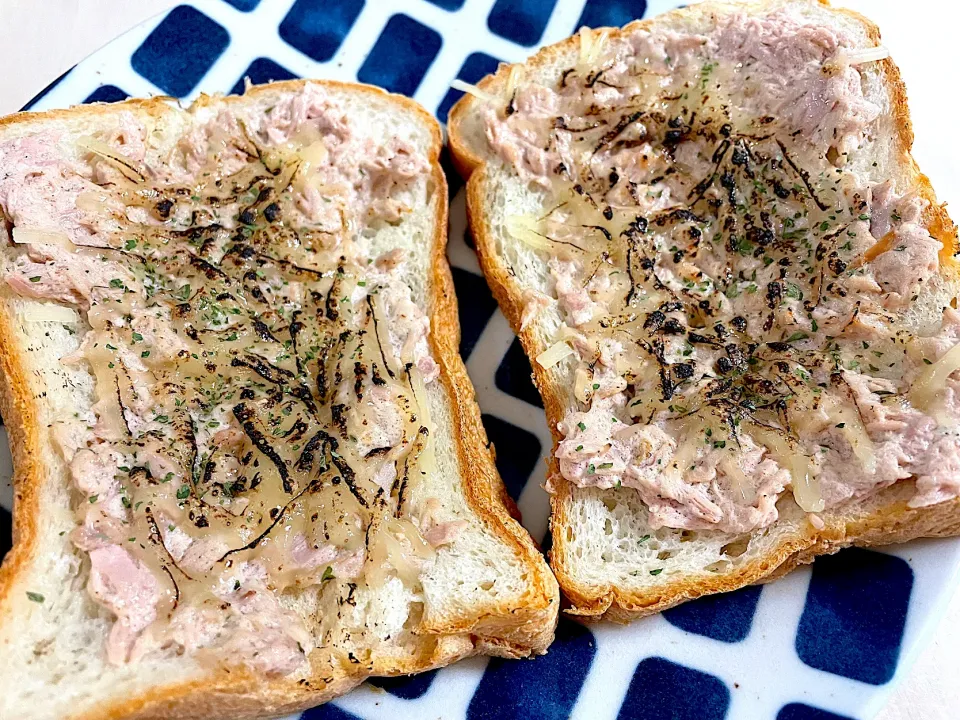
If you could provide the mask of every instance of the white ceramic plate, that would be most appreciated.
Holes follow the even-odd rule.
[[[771,585],[695,602],[626,627],[561,622],[558,640],[548,655],[530,663],[475,659],[424,676],[367,684],[333,704],[304,714],[305,718],[536,718],[721,720],[822,720],[873,717],[935,626],[956,583],[960,562],[960,542],[927,540],[878,553],[852,549]],[[676,5],[664,0],[211,0],[187,3],[128,32],[72,69],[33,101],[32,110],[56,108],[91,100],[107,101],[165,93],[190,99],[200,92],[231,92],[247,74],[256,82],[296,76],[366,81],[409,94],[443,119],[457,93],[447,90],[455,76],[473,83],[500,61],[521,61],[539,45],[557,41],[583,25],[617,24]],[[546,534],[547,498],[540,486],[551,439],[529,376],[529,367],[479,274],[477,262],[465,239],[464,197],[459,184],[452,176],[450,255],[460,298],[464,353],[490,435],[497,446],[499,467],[532,535],[539,540]],[[0,511],[0,531],[8,535],[9,516]],[[0,473],[9,472],[9,455],[0,456]],[[0,505],[10,508],[10,490],[0,494]]]

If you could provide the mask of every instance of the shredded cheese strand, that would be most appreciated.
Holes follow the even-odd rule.
[[[536,360],[543,368],[548,369],[556,365],[569,356],[575,353],[574,349],[564,341],[558,341],[536,357]]]
[[[889,50],[883,46],[858,50],[845,51],[841,53],[841,58],[851,65],[855,65],[878,61],[888,58],[890,54]]]
[[[496,96],[486,92],[477,86],[455,78],[450,84],[451,88],[471,95],[486,102],[494,102],[497,100]]]

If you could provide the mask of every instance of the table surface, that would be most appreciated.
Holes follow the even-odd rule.
[[[913,0],[906,14],[902,0],[834,0],[834,4],[847,6],[870,16],[883,29],[883,41],[899,64],[909,91],[916,141],[914,154],[920,166],[930,177],[941,199],[960,207],[960,143],[953,141],[957,110],[960,106],[959,80],[954,68],[955,29],[960,21],[960,5],[937,0]],[[130,27],[177,4],[175,0],[0,0],[0,27],[9,29],[0,48],[0,66],[9,69],[0,75],[0,115],[16,111],[53,78]],[[935,635],[875,720],[954,720],[960,712],[960,606],[960,594],[956,595]]]

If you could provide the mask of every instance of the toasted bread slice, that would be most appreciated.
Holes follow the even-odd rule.
[[[626,622],[700,596],[772,579],[813,558],[852,545],[874,545],[960,533],[955,435],[950,359],[939,362],[956,343],[957,231],[910,155],[913,137],[903,83],[872,22],[813,0],[761,0],[743,3],[704,2],[617,29],[590,30],[542,50],[522,65],[502,66],[455,105],[449,120],[450,146],[468,185],[469,219],[486,279],[530,357],[556,443],[547,481],[552,493],[552,567],[576,615]],[[913,435],[921,423],[945,452],[925,445],[898,455]],[[884,428],[882,402],[914,420]],[[590,437],[587,417],[617,424],[605,435]],[[889,451],[897,455],[882,478],[878,466]],[[777,376],[776,360],[803,382]],[[674,442],[686,451],[690,466],[675,459]],[[598,338],[620,342],[628,351],[602,346]],[[869,382],[856,397],[848,383]],[[822,353],[838,355],[827,372]],[[625,336],[612,329],[632,322]]]
[[[0,716],[14,718],[255,718],[291,713],[342,695],[368,677],[416,673],[480,653],[519,658],[545,652],[552,639],[559,605],[556,582],[535,545],[511,514],[516,511],[498,476],[458,347],[456,299],[445,255],[448,190],[438,160],[442,136],[436,122],[411,100],[367,86],[299,80],[251,88],[242,97],[202,97],[186,111],[167,97],[12,116],[0,122],[1,203],[5,219],[0,306],[1,407],[15,460],[14,546],[0,570]],[[138,309],[107,321],[107,331],[126,339],[122,364],[140,380],[117,382],[118,414],[93,375],[107,369],[92,357],[90,313],[131,301]],[[372,441],[352,424],[362,396],[384,388],[405,399],[416,433],[399,441],[374,412]],[[307,348],[305,327],[338,327],[336,318],[371,318],[382,326],[339,338],[347,365]],[[97,493],[75,461],[119,446],[131,465],[112,468]],[[175,384],[172,411],[135,409],[136,393],[161,375]],[[224,543],[213,567],[175,547],[180,530]],[[166,344],[175,354],[163,360],[162,329],[142,327],[146,297],[162,321],[186,313]],[[218,391],[229,400],[215,440],[199,423]],[[88,421],[70,454],[52,436],[76,418]],[[214,625],[188,624],[176,634],[171,621],[190,604]],[[141,584],[132,597],[121,595],[132,581],[103,562],[106,552]],[[226,366],[186,369],[198,352],[228,360]],[[152,459],[143,453],[152,438],[179,437]],[[353,554],[322,542],[348,529]],[[190,466],[162,465],[193,443]],[[157,304],[166,292],[182,292],[169,315]],[[123,276],[97,285],[98,262]],[[364,475],[368,463],[388,474],[379,487]],[[111,514],[132,538],[109,538]],[[355,268],[380,257],[367,283]],[[134,621],[147,605],[155,618],[145,629]],[[341,419],[322,420],[330,403],[341,403]],[[369,304],[369,314],[349,314],[349,301]],[[234,298],[207,291],[233,282]],[[102,427],[121,421],[120,441]],[[357,264],[335,259],[355,247]],[[396,335],[411,321],[421,335]],[[371,358],[372,340],[391,346]],[[357,461],[358,443],[375,445]],[[139,525],[154,505],[147,534]],[[163,434],[180,422],[181,436]],[[404,336],[418,346],[400,349]]]

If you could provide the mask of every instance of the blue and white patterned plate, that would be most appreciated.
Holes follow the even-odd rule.
[[[829,557],[774,584],[696,601],[625,627],[602,624],[587,627],[563,619],[549,654],[534,661],[472,660],[411,678],[372,681],[335,703],[302,714],[304,719],[388,718],[392,720],[514,718],[608,720],[839,720],[872,718],[938,622],[960,574],[960,541],[925,541],[880,552],[854,549]],[[211,0],[185,3],[123,35],[57,79],[26,106],[41,109],[161,93],[191,99],[200,92],[239,92],[247,75],[255,83],[299,76],[359,80],[412,96],[443,120],[459,93],[448,88],[454,77],[473,83],[504,61],[521,61],[539,45],[558,41],[582,25],[617,25],[679,4],[666,0]],[[548,500],[540,486],[551,441],[527,361],[484,283],[466,231],[462,184],[451,174],[450,258],[460,303],[461,350],[475,385],[488,434],[497,447],[498,467],[534,538],[545,538]],[[0,543],[9,541],[10,515],[0,508]],[[0,505],[10,508],[10,488],[0,487]],[[10,476],[10,457],[2,453],[0,475]]]

